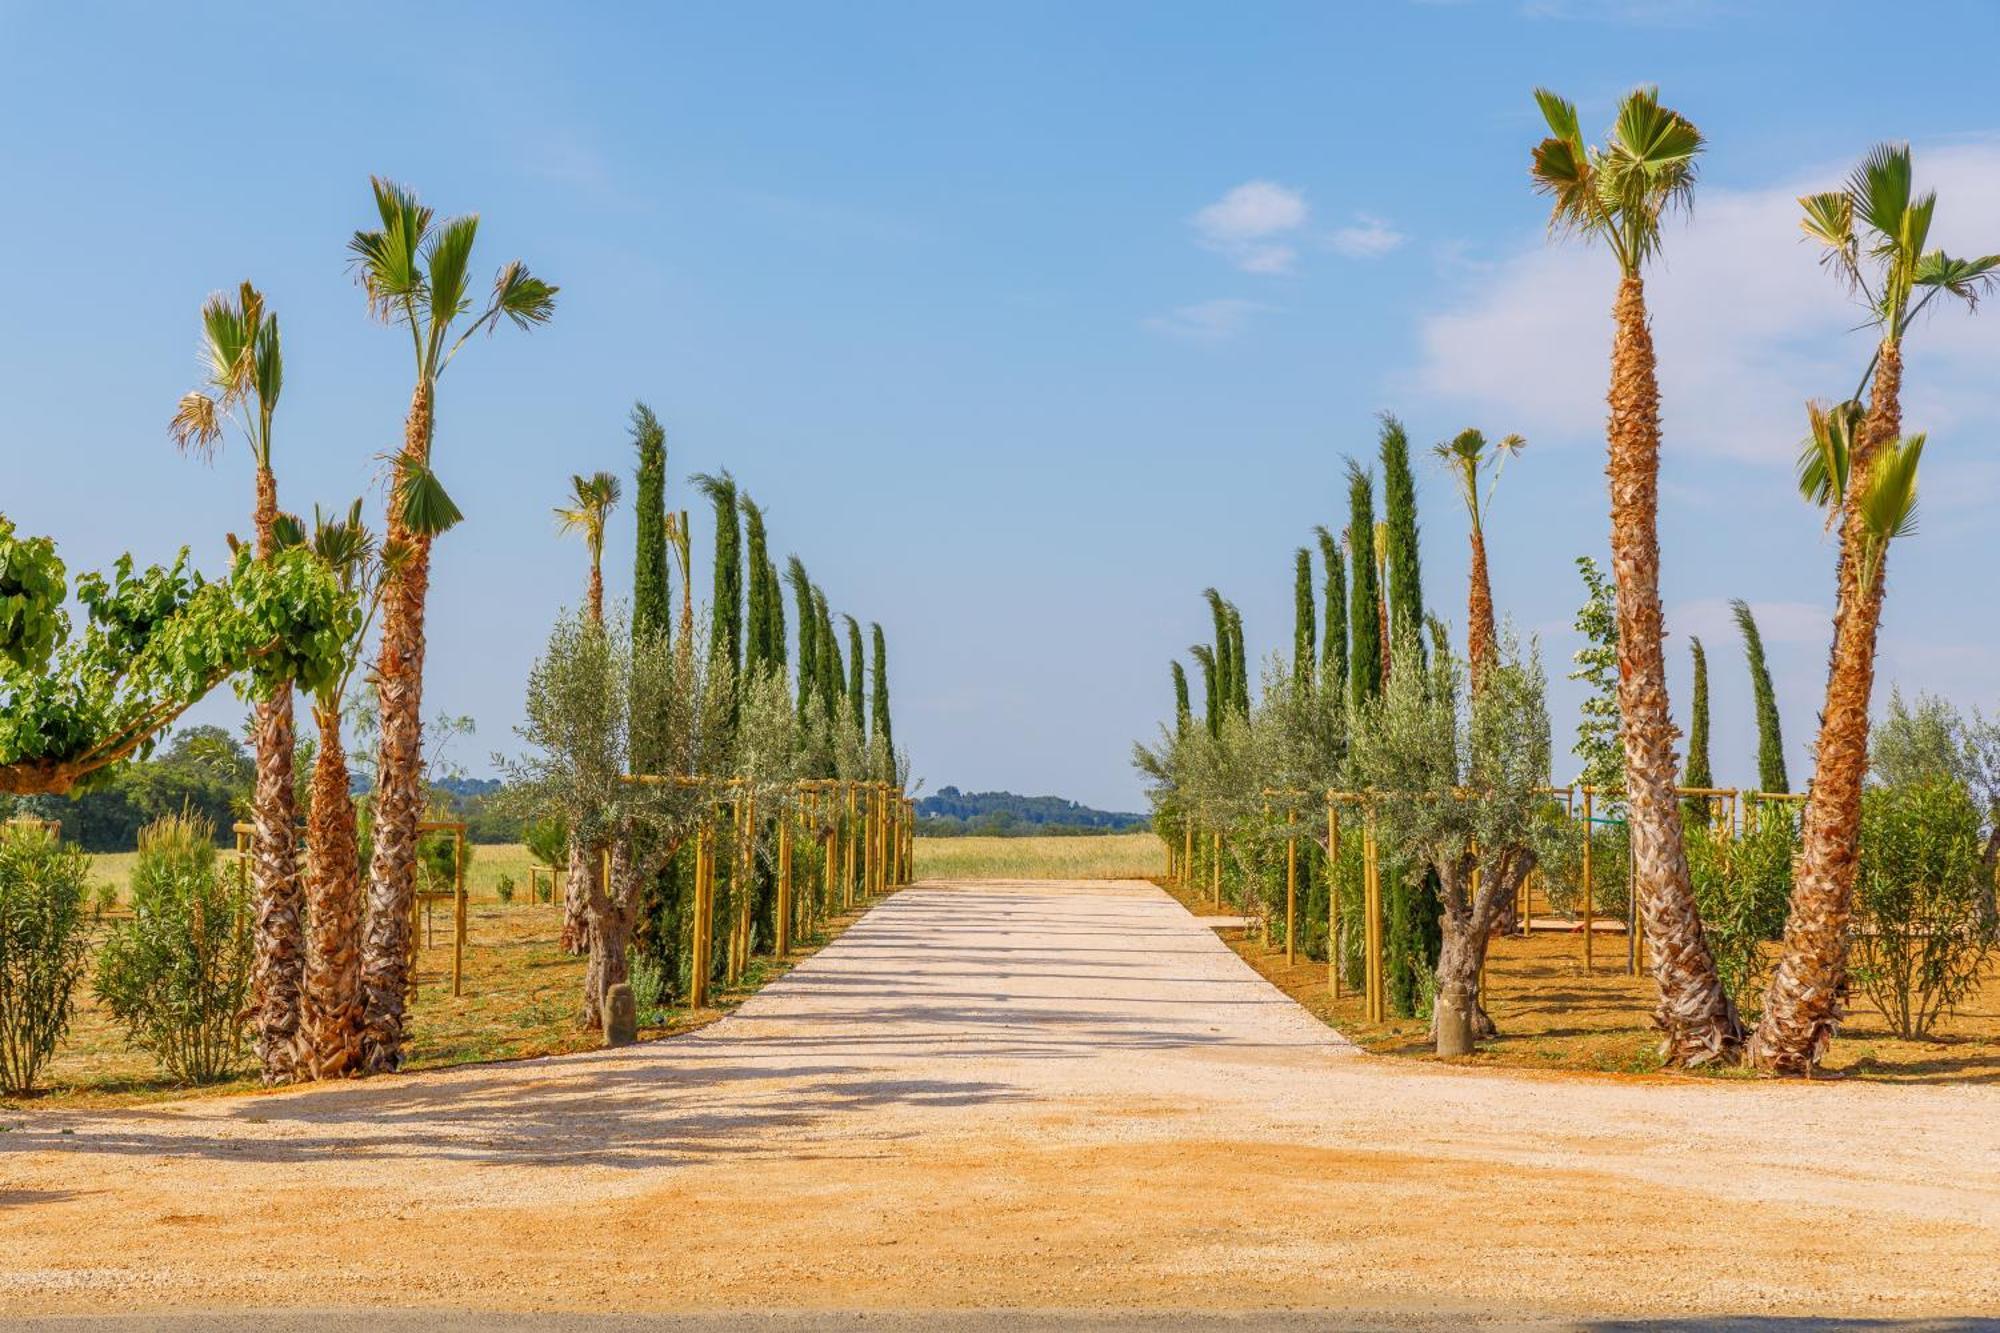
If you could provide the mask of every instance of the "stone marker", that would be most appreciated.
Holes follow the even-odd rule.
[[[615,1047],[635,1043],[637,1034],[636,1005],[633,988],[626,983],[620,983],[608,988],[602,1008],[604,1039],[607,1046]]]

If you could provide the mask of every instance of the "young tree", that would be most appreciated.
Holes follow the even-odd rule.
[[[1752,688],[1757,723],[1759,790],[1782,793],[1790,791],[1783,746],[1781,722],[1775,692],[1758,626],[1748,602],[1736,598],[1731,605],[1743,642]]]
[[[1426,620],[1421,582],[1420,539],[1416,508],[1415,486],[1406,431],[1395,415],[1384,413],[1381,419],[1379,452],[1383,470],[1385,503],[1383,554],[1386,576],[1383,580],[1388,616],[1388,642],[1393,645],[1408,637],[1416,653],[1415,663],[1421,670],[1423,653],[1421,635]],[[1391,659],[1385,648],[1385,663]]]
[[[1590,690],[1581,707],[1574,748],[1584,761],[1576,781],[1616,797],[1623,792],[1625,771],[1618,687],[1619,631],[1615,589],[1590,556],[1579,556],[1575,562],[1586,586],[1586,599],[1571,627],[1585,638],[1585,646],[1572,655],[1575,668],[1566,678],[1585,684]]]
[[[1248,717],[1251,710],[1251,700],[1247,680],[1247,654],[1245,648],[1243,623],[1240,610],[1231,602],[1227,605],[1229,646],[1229,660],[1233,675],[1231,683],[1231,705],[1238,716]]]
[[[635,493],[636,543],[633,592],[633,621],[635,634],[672,635],[673,621],[666,504],[667,454],[664,428],[646,403],[635,403],[631,416],[631,436],[638,456]]]
[[[294,772],[295,732],[291,681],[278,679],[253,706],[253,743],[257,773],[252,800],[251,891],[255,946],[252,985],[256,1047],[265,1083],[288,1082],[299,1076],[304,1052],[299,1030],[305,967],[304,901],[299,866]],[[282,386],[283,364],[278,320],[252,285],[245,281],[234,299],[219,294],[206,301],[201,313],[204,386],[183,396],[169,428],[180,449],[212,459],[232,416],[251,450],[255,483],[253,517],[255,558],[267,562],[277,554],[279,512],[272,460],[273,420]]]
[[[1176,660],[1170,663],[1174,697],[1174,736],[1185,737],[1190,729],[1192,720],[1189,687],[1185,671],[1180,662]]]
[[[1683,786],[1699,789],[1712,788],[1714,783],[1710,759],[1710,713],[1707,665],[1704,649],[1699,637],[1690,637],[1693,672],[1691,723]],[[1707,798],[1693,797],[1686,802],[1687,819],[1706,826],[1710,821]]]
[[[763,511],[746,492],[739,496],[739,506],[743,520],[748,580],[745,619],[745,647],[743,667],[746,678],[754,678],[768,668],[780,656],[770,637],[772,601],[781,594],[774,580],[766,581],[770,570],[766,524]]]
[[[1497,628],[1482,524],[1506,460],[1518,454],[1526,442],[1519,434],[1510,434],[1490,449],[1482,432],[1468,428],[1449,441],[1437,444],[1433,450],[1456,481],[1469,518],[1470,566],[1468,600],[1467,656],[1472,687],[1477,690],[1493,657],[1497,640]],[[1480,474],[1486,473],[1483,495]]]
[[[847,662],[848,672],[846,698],[847,715],[866,737],[865,654],[859,623],[852,615],[843,615],[847,632]]]
[[[473,309],[470,263],[479,220],[475,215],[437,220],[412,191],[377,177],[371,182],[381,228],[356,232],[348,247],[371,314],[409,330],[415,355],[416,381],[389,495],[385,543],[406,552],[384,597],[380,651],[374,671],[380,703],[379,756],[373,802],[370,908],[362,961],[368,1024],[363,1056],[370,1071],[393,1070],[402,1062],[408,977],[410,907],[415,887],[417,828],[424,814],[421,701],[431,543],[458,515],[431,468],[437,381],[476,332],[494,330],[504,318],[525,330],[546,322],[553,314],[558,288],[535,277],[517,260],[500,268],[484,307],[468,325],[460,319]]]
[[[587,478],[581,475],[571,476],[571,495],[568,503],[554,510],[560,533],[580,533],[586,544],[590,566],[586,594],[587,614],[600,623],[603,618],[602,557],[609,515],[621,499],[621,486],[616,474],[600,471]]]
[[[1703,137],[1690,121],[1659,103],[1656,89],[1638,89],[1624,96],[1604,147],[1585,146],[1573,104],[1539,88],[1535,96],[1551,133],[1534,148],[1531,173],[1536,189],[1553,199],[1552,228],[1606,243],[1619,267],[1609,401],[1608,454],[1620,653],[1618,698],[1623,726],[1628,814],[1637,892],[1660,996],[1657,1014],[1667,1064],[1684,1067],[1737,1058],[1742,1029],[1703,932],[1688,865],[1676,789],[1675,733],[1665,680],[1657,521],[1660,435],[1656,362],[1646,308],[1643,269],[1661,248],[1663,218],[1690,204]]]
[[[1295,618],[1293,664],[1294,681],[1300,689],[1309,692],[1313,689],[1317,638],[1314,592],[1310,552],[1306,547],[1296,549],[1294,586]]]
[[[796,554],[789,556],[786,580],[793,592],[798,623],[798,673],[796,710],[801,720],[807,719],[818,685],[818,626],[812,586],[802,561]]]
[[[1380,692],[1384,674],[1380,620],[1380,599],[1373,543],[1376,524],[1373,514],[1372,477],[1350,459],[1348,467],[1350,514],[1346,543],[1352,566],[1349,668],[1349,705],[1357,709]]]
[[[1194,644],[1189,648],[1202,674],[1204,690],[1204,728],[1212,740],[1218,737],[1224,712],[1221,703],[1221,689],[1215,651],[1209,644]]]
[[[1348,639],[1345,572],[1339,542],[1325,526],[1315,526],[1324,569],[1324,625],[1320,673],[1323,696],[1337,709],[1344,706],[1348,685]]]

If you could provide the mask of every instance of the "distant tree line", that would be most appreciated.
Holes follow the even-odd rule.
[[[1098,810],[1055,796],[1026,797],[1009,792],[964,792],[950,785],[917,802],[917,832],[922,836],[938,837],[967,836],[1090,835],[1143,829],[1149,825],[1148,815]]]

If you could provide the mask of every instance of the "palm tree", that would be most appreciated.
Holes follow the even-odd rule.
[[[1828,528],[1838,530],[1840,546],[1833,646],[1783,945],[1748,1052],[1754,1065],[1773,1072],[1808,1073],[1819,1062],[1839,1025],[1846,978],[1847,936],[1857,864],[1862,783],[1868,767],[1868,719],[1889,543],[1911,525],[1923,436],[1903,437],[1900,404],[1903,338],[1915,317],[1941,294],[1975,305],[2000,271],[2000,255],[1959,260],[1926,248],[1937,195],[1914,195],[1912,158],[1907,145],[1881,145],[1864,158],[1843,189],[1801,198],[1803,231],[1822,247],[1822,262],[1861,300],[1880,336],[1874,358],[1861,379],[1869,394],[1866,408],[1851,400],[1832,409],[1809,408],[1810,434],[1798,469],[1801,492],[1826,511]]]
[[[362,503],[358,498],[343,519],[316,513],[311,547],[355,603],[366,608],[348,638],[345,669],[313,694],[313,712],[319,735],[309,789],[306,886],[308,921],[302,1029],[310,1076],[321,1080],[342,1077],[360,1070],[365,1015],[361,987],[361,945],[365,899],[362,885],[356,817],[342,732],[342,701],[386,585],[385,570],[397,563],[400,552],[380,551],[362,520]]]
[[[1393,672],[1392,633],[1389,609],[1389,577],[1390,527],[1386,521],[1377,521],[1372,528],[1372,547],[1377,595],[1377,620],[1382,676],[1386,682]]]
[[[1479,689],[1497,651],[1497,631],[1483,531],[1483,518],[1492,501],[1492,497],[1506,460],[1518,454],[1526,443],[1522,435],[1509,434],[1490,450],[1482,431],[1467,428],[1451,440],[1435,445],[1433,451],[1456,480],[1469,517],[1470,567],[1468,602],[1467,652],[1472,689]],[[1488,474],[1483,495],[1479,481],[1482,470]]]
[[[1676,789],[1677,767],[1665,672],[1657,523],[1660,432],[1656,366],[1645,301],[1643,268],[1661,250],[1663,218],[1690,203],[1703,138],[1692,122],[1660,104],[1655,88],[1626,94],[1604,147],[1585,146],[1574,105],[1543,89],[1534,94],[1551,133],[1533,151],[1531,174],[1535,188],[1553,199],[1551,229],[1605,242],[1620,267],[1610,385],[1608,440],[1613,556],[1621,662],[1618,690],[1626,763],[1626,792],[1636,884],[1660,996],[1657,1014],[1667,1064],[1684,1067],[1737,1057],[1743,1033],[1733,1005],[1718,977],[1693,896]]]
[[[253,707],[253,745],[257,769],[252,801],[251,873],[256,945],[252,988],[256,1045],[266,1083],[290,1082],[301,1074],[300,1019],[305,947],[294,778],[294,719],[291,681],[275,681]],[[205,385],[183,396],[169,429],[180,449],[211,458],[221,442],[224,422],[233,417],[251,449],[255,481],[253,520],[255,558],[269,561],[278,550],[280,517],[272,459],[272,422],[282,386],[283,366],[278,320],[252,285],[245,281],[235,298],[215,294],[203,306],[201,346]]]
[[[618,476],[601,470],[590,477],[572,475],[570,503],[554,510],[560,533],[582,533],[589,554],[590,572],[587,590],[587,607],[591,623],[603,624],[603,592],[602,559],[608,516],[621,500],[621,486]]]
[[[371,312],[384,321],[408,328],[415,356],[416,381],[390,489],[385,541],[406,552],[385,592],[381,644],[375,668],[379,729],[368,918],[362,958],[366,1019],[363,1062],[370,1071],[390,1070],[401,1064],[411,945],[409,927],[419,824],[423,815],[421,698],[431,543],[458,515],[431,468],[437,381],[475,332],[495,330],[503,319],[528,330],[552,317],[558,288],[532,276],[518,259],[500,268],[483,309],[467,324],[461,319],[474,309],[469,267],[479,220],[475,214],[439,220],[406,188],[377,177],[371,181],[381,227],[355,233],[348,246]]]

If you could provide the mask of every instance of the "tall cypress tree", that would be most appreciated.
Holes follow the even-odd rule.
[[[1373,548],[1375,526],[1371,475],[1350,459],[1348,465],[1350,513],[1347,541],[1352,571],[1350,609],[1349,698],[1356,708],[1379,695],[1382,682],[1381,642],[1377,631],[1378,593]]]
[[[865,710],[865,654],[859,623],[852,615],[842,615],[847,627],[848,659],[847,705],[856,726],[864,737],[867,733],[867,716]]]
[[[1204,721],[1206,729],[1212,738],[1219,736],[1222,712],[1220,702],[1219,670],[1214,649],[1206,644],[1191,645],[1190,651],[1202,673],[1203,679],[1205,706]]]
[[[746,550],[745,564],[748,578],[745,623],[743,668],[746,678],[753,678],[771,665],[773,655],[769,637],[769,607],[778,590],[766,583],[769,567],[766,524],[762,510],[747,493],[741,493],[738,502],[743,521]]]
[[[871,705],[872,725],[871,738],[878,735],[893,757],[893,738],[886,659],[885,634],[879,623],[871,622],[873,656],[872,661],[872,694]],[[885,774],[885,779],[892,776]]]
[[[1250,695],[1242,616],[1234,603],[1227,605],[1231,665],[1233,676],[1231,684],[1231,702],[1239,716],[1247,718],[1250,711]]]
[[[1324,632],[1322,641],[1321,678],[1324,697],[1337,703],[1345,697],[1349,673],[1346,580],[1338,539],[1323,525],[1315,528],[1324,567]]]
[[[1311,691],[1314,683],[1317,636],[1315,601],[1310,551],[1303,546],[1295,551],[1295,623],[1293,672],[1295,689]]]
[[[692,480],[713,505],[716,529],[711,612],[710,652],[712,660],[727,665],[734,681],[740,682],[743,672],[743,588],[737,486],[726,469],[718,475],[699,474]]]
[[[1214,715],[1214,724],[1218,729],[1223,712],[1233,707],[1235,670],[1231,655],[1232,645],[1228,604],[1216,588],[1208,587],[1202,594],[1210,608],[1214,635],[1214,659],[1217,682],[1217,694],[1218,708]]]
[[[786,579],[793,591],[798,625],[798,656],[797,713],[802,720],[806,717],[818,685],[817,653],[818,637],[812,586],[802,561],[796,554],[789,556]]]
[[[1732,608],[1744,641],[1747,662],[1751,676],[1758,731],[1759,790],[1773,792],[1790,791],[1784,755],[1780,718],[1760,632],[1751,609],[1746,601],[1738,599],[1732,602]]]
[[[1390,642],[1399,646],[1406,637],[1417,645],[1418,669],[1424,664],[1421,632],[1425,623],[1414,475],[1410,464],[1408,436],[1395,416],[1383,414],[1379,446],[1383,469],[1387,557],[1387,590]]]
[[[844,670],[838,640],[833,628],[832,618],[823,590],[815,586],[814,597],[819,642],[816,651],[819,679],[820,702],[824,717],[829,721],[837,719],[840,711]]]
[[[1178,660],[1170,662],[1175,704],[1175,735],[1184,739],[1191,727],[1191,707],[1188,682],[1184,668]]]
[[[1693,788],[1709,788],[1714,786],[1710,757],[1710,712],[1708,675],[1705,651],[1699,637],[1690,637],[1690,647],[1693,665],[1692,709],[1688,752],[1682,785]],[[1709,823],[1709,802],[1704,798],[1690,798],[1685,804],[1689,820],[1705,825]]]
[[[647,405],[639,401],[632,410],[630,431],[638,456],[635,491],[637,535],[633,590],[633,627],[635,634],[671,635],[673,622],[665,505],[667,463],[664,429]]]
[[[765,637],[768,665],[782,676],[787,669],[787,635],[782,582],[774,561],[767,557],[764,563],[764,578],[766,589],[766,614]]]

